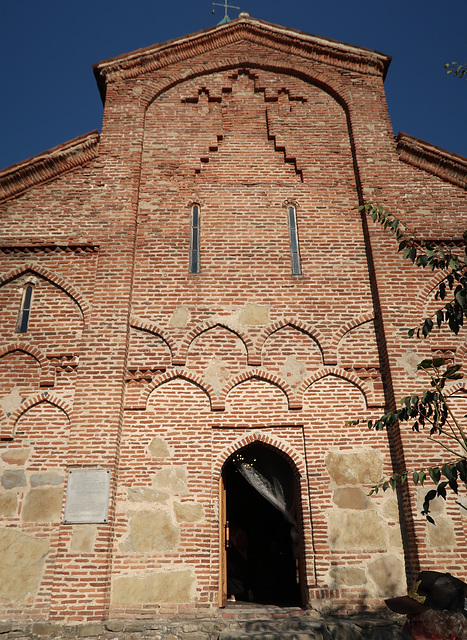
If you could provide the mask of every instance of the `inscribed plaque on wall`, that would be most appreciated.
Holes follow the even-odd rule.
[[[68,479],[66,496],[64,524],[79,523],[106,523],[108,518],[109,499],[110,487],[110,471],[103,469],[73,469],[68,472]]]

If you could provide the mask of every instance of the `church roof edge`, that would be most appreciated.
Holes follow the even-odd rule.
[[[467,158],[458,154],[453,153],[405,133],[399,132],[396,138],[397,146],[397,150],[400,160],[439,177],[460,187],[467,189]]]
[[[316,54],[325,51],[334,61],[347,62],[347,66],[356,66],[361,70],[361,63],[366,60],[368,67],[373,69],[373,73],[379,73],[385,78],[392,57],[379,52],[319,36],[312,35],[305,32],[260,20],[243,15],[224,24],[214,26],[170,40],[104,60],[93,65],[94,72],[103,101],[105,99],[105,84],[119,77],[135,77],[141,73],[168,65],[172,62],[169,55],[171,49],[176,50],[181,57],[188,57],[195,44],[197,48],[203,39],[207,42],[217,39],[223,39],[226,35],[241,31],[255,30],[276,39],[293,39],[303,51]]]
[[[98,156],[99,131],[93,130],[32,157],[12,165],[0,171],[0,201],[5,201],[22,193],[32,187],[49,181],[64,173],[84,165]]]

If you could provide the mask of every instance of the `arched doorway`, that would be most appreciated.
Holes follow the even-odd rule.
[[[235,452],[224,464],[221,481],[221,538],[220,542],[221,562],[221,607],[229,600],[286,606],[303,606],[303,591],[302,533],[299,483],[293,462],[274,448],[259,442],[255,442]]]

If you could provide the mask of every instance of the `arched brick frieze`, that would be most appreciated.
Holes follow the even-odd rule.
[[[455,360],[456,364],[461,364],[466,355],[467,351],[467,342],[464,341],[454,352],[455,354]]]
[[[215,393],[212,387],[206,384],[204,380],[200,376],[193,374],[187,370],[175,369],[166,372],[156,377],[149,385],[142,389],[140,396],[136,404],[129,406],[125,405],[125,409],[134,409],[145,410],[147,407],[148,401],[151,394],[155,389],[172,380],[179,378],[188,381],[201,389],[209,399],[212,407],[215,402]]]
[[[16,426],[21,417],[30,409],[38,404],[45,403],[51,404],[61,410],[66,416],[69,422],[72,411],[72,407],[70,403],[57,395],[46,391],[27,397],[21,405],[8,419],[8,427],[11,433],[11,437],[14,437]]]
[[[341,378],[349,382],[356,387],[361,393],[364,399],[367,408],[381,408],[382,405],[376,401],[373,391],[357,376],[338,367],[323,367],[322,369],[315,371],[302,385],[301,390],[301,397],[312,384],[325,377],[330,376]]]
[[[40,387],[53,387],[55,383],[55,372],[53,367],[42,351],[30,344],[25,342],[16,342],[4,345],[0,345],[0,358],[6,354],[16,351],[20,351],[33,357],[39,364],[41,369],[40,376]]]
[[[88,324],[90,316],[90,308],[85,298],[79,291],[60,276],[45,268],[34,263],[27,263],[12,270],[6,274],[0,277],[0,287],[29,272],[38,276],[48,281],[66,294],[78,307],[82,316],[84,325]]]
[[[271,374],[260,369],[254,369],[242,373],[232,378],[225,384],[216,401],[215,407],[221,409],[225,408],[225,402],[228,395],[235,387],[248,380],[257,379],[271,384],[280,389],[287,399],[289,409],[302,409],[302,404],[301,400],[297,399],[294,392],[288,384],[278,376]]]
[[[332,335],[331,339],[331,343],[336,351],[337,351],[339,343],[341,342],[345,335],[357,327],[361,325],[374,320],[374,313],[371,309],[363,312],[348,322],[339,327],[339,329]]]
[[[326,363],[329,358],[324,354],[329,352],[327,339],[321,331],[313,326],[311,323],[307,323],[291,318],[282,318],[265,328],[260,337],[261,350],[263,354],[266,341],[274,334],[284,328],[290,327],[309,336],[316,344],[322,355],[322,362]]]
[[[13,432],[10,421],[6,414],[0,406],[0,440],[11,440],[13,436]]]
[[[170,352],[172,359],[176,350],[176,345],[173,339],[167,332],[160,328],[156,325],[132,315],[130,319],[130,327],[153,334],[155,336],[159,337],[167,346]]]
[[[180,347],[178,354],[174,359],[174,364],[177,365],[185,366],[188,353],[191,345],[195,339],[211,329],[218,327],[222,328],[239,338],[245,347],[247,355],[248,364],[252,361],[256,362],[257,358],[255,356],[253,342],[246,334],[230,327],[227,322],[212,321],[208,321],[194,328],[187,334]]]
[[[436,305],[436,309],[444,306],[445,302],[441,300],[435,300],[434,295],[437,287],[448,274],[448,271],[441,271],[432,275],[427,280],[424,285],[419,288],[415,297],[413,311],[422,319],[429,313],[428,308],[432,305]]]

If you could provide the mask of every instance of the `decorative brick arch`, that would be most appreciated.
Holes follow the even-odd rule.
[[[434,290],[448,274],[449,270],[445,270],[432,275],[421,289],[419,289],[418,294],[415,298],[414,310],[420,318],[420,320],[426,315],[428,306],[431,302],[435,302],[433,297],[430,301],[430,297]],[[443,307],[446,301],[439,300],[439,307]]]
[[[337,351],[339,344],[346,334],[358,327],[364,324],[374,320],[374,312],[371,310],[367,310],[369,311],[363,312],[348,322],[341,326],[339,328],[333,335],[331,339],[331,343],[335,351]]]
[[[297,399],[291,387],[283,380],[278,376],[264,371],[260,369],[253,369],[237,375],[227,381],[217,398],[215,408],[225,408],[225,403],[227,396],[233,388],[248,380],[257,379],[273,385],[280,389],[287,399],[289,409],[302,409],[302,404],[301,400]]]
[[[48,281],[62,291],[76,303],[82,315],[84,326],[88,324],[90,316],[90,308],[85,298],[79,291],[60,276],[45,268],[34,263],[26,263],[12,270],[3,276],[0,276],[0,287],[28,272],[30,272]]]
[[[141,391],[141,392],[137,406],[132,406],[131,408],[146,410],[150,395],[155,389],[168,382],[179,378],[180,379],[187,381],[201,389],[209,399],[212,408],[215,401],[216,394],[213,388],[209,385],[199,376],[187,370],[179,369],[173,369],[155,377],[151,383]]]
[[[11,427],[10,421],[5,412],[0,407],[0,440],[11,440],[13,437],[13,431]]]
[[[167,332],[161,329],[156,325],[132,315],[130,319],[130,327],[147,332],[162,339],[167,346],[169,350],[172,357],[176,350],[176,346],[171,336],[169,336]]]
[[[327,340],[323,333],[318,329],[315,328],[311,323],[307,323],[291,318],[282,318],[265,328],[260,335],[261,347],[261,351],[263,351],[266,341],[275,333],[286,327],[290,327],[309,336],[317,345],[321,353],[323,362],[326,363],[328,358],[325,356],[327,344]]]
[[[459,347],[459,348],[455,349],[455,358],[456,364],[458,364],[462,361],[465,356],[467,352],[467,342],[464,341]]]
[[[8,430],[10,433],[10,438],[14,437],[16,426],[20,418],[30,409],[35,406],[43,403],[47,403],[60,409],[65,415],[69,422],[72,411],[72,405],[67,401],[55,394],[46,391],[34,394],[26,398],[19,408],[14,411],[8,418],[7,425]]]
[[[460,395],[456,397],[465,398],[467,398],[467,382],[466,380],[462,380],[458,382],[457,381],[453,387],[449,387],[445,390],[448,391],[452,388],[452,389],[451,393],[446,397],[451,398],[455,398],[457,393],[458,394]]]
[[[20,351],[33,357],[39,364],[41,369],[40,376],[40,381],[39,383],[41,387],[53,387],[55,383],[55,371],[53,367],[42,351],[30,344],[25,342],[15,342],[0,346],[0,358],[8,353],[16,351]]]
[[[221,474],[224,465],[235,452],[255,442],[259,442],[277,450],[286,460],[290,461],[292,467],[297,475],[298,480],[306,478],[306,471],[304,461],[290,445],[261,431],[256,431],[239,438],[234,442],[230,444],[217,454],[213,467],[213,474],[215,478],[219,478]]]
[[[354,374],[338,367],[324,367],[317,370],[303,382],[300,389],[302,397],[306,391],[312,384],[325,377],[331,376],[343,379],[355,386],[361,393],[364,399],[367,408],[380,408],[381,404],[376,401],[373,391],[357,376]]]
[[[180,347],[178,355],[174,360],[175,365],[185,366],[189,349],[193,341],[202,334],[216,327],[219,327],[226,330],[234,335],[241,340],[245,347],[247,355],[247,361],[249,365],[253,361],[256,365],[257,359],[254,353],[254,345],[250,338],[244,333],[230,327],[227,323],[219,321],[206,321],[191,330],[184,339]]]

